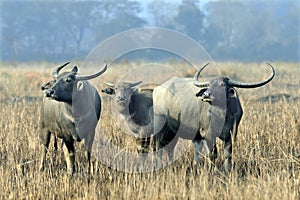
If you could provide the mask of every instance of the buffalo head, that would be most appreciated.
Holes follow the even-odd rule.
[[[75,65],[72,70],[68,72],[64,72],[60,74],[57,73],[63,68],[61,67],[63,67],[69,63],[66,63],[66,64],[60,67],[54,72],[53,71],[53,76],[54,80],[47,83],[45,87],[51,87],[45,91],[46,98],[47,97],[49,97],[54,99],[55,100],[70,103],[72,103],[72,99],[73,93],[74,90],[79,91],[83,89],[84,85],[83,81],[95,78],[99,76],[105,72],[107,68],[107,64],[102,70],[94,74],[90,75],[77,75],[78,69]]]
[[[131,97],[136,90],[137,90],[135,86],[139,85],[143,81],[139,81],[134,83],[124,82],[120,82],[115,85],[111,83],[104,82],[105,84],[109,86],[109,87],[102,90],[102,92],[103,92],[110,95],[114,95],[114,100],[113,98],[114,103],[118,105],[122,108],[128,108],[128,107],[130,103]],[[121,111],[120,109],[119,111]]]
[[[271,64],[267,63],[270,67],[272,70],[272,74],[266,79],[260,82],[254,83],[245,83],[234,81],[226,77],[217,77],[205,82],[201,82],[198,80],[202,70],[210,63],[208,63],[200,69],[194,76],[194,85],[200,88],[200,91],[195,95],[198,97],[203,101],[208,102],[211,104],[219,105],[217,104],[221,103],[218,101],[224,101],[224,99],[233,98],[231,97],[236,97],[236,91],[233,87],[240,88],[255,88],[260,87],[266,84],[272,80],[275,74],[275,71]],[[223,94],[227,96],[223,96],[224,98],[220,98]]]

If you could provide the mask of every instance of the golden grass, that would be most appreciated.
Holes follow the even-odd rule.
[[[90,177],[84,172],[86,168],[82,148],[78,148],[76,156],[78,172],[72,177],[66,176],[66,166],[60,145],[56,160],[54,157],[53,146],[50,142],[50,151],[47,157],[48,164],[44,173],[38,172],[38,167],[41,150],[38,135],[38,127],[40,104],[39,100],[26,100],[13,102],[3,101],[13,97],[36,96],[42,96],[39,86],[50,78],[50,74],[53,68],[49,63],[35,63],[31,64],[22,64],[17,67],[6,67],[0,68],[0,98],[1,102],[0,155],[0,199],[147,199],[299,199],[300,187],[300,133],[299,127],[300,105],[299,100],[283,99],[275,102],[258,100],[263,96],[285,94],[295,97],[299,97],[300,91],[300,83],[299,79],[300,71],[299,63],[274,63],[276,70],[276,76],[272,82],[263,88],[247,90],[238,89],[244,111],[233,153],[234,169],[231,175],[227,176],[223,174],[222,165],[223,160],[222,151],[222,144],[218,140],[219,152],[217,162],[218,170],[210,175],[206,168],[199,169],[199,175],[189,177],[187,188],[186,168],[191,164],[193,154],[192,149],[169,167],[161,170],[149,173],[131,173],[119,172],[93,160],[94,173]],[[264,64],[219,63],[222,73],[239,80],[248,81],[258,81],[269,72],[262,70]],[[132,148],[133,139],[124,135],[109,118],[109,111],[105,110],[103,114],[102,126],[111,132],[110,140],[115,143],[125,148]],[[99,91],[102,86],[99,80],[95,80],[94,83]],[[108,73],[104,79],[110,78]],[[105,96],[105,101],[110,102]],[[112,81],[116,77],[111,77]]]

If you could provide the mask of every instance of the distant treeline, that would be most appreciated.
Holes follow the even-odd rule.
[[[213,1],[202,4],[197,0],[183,0],[178,3],[164,0],[142,3],[142,1],[126,0],[71,1],[35,1],[26,0],[22,1],[0,1],[1,12],[0,25],[0,42],[1,48],[0,55],[2,61],[54,61],[82,59],[98,44],[112,35],[129,29],[153,26],[163,27],[173,29],[188,35],[198,42],[206,49],[213,59],[221,61],[229,60],[252,61],[300,61],[300,4],[298,0],[278,1]],[[153,53],[150,59],[156,58]]]

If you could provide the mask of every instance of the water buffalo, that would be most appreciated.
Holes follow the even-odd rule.
[[[268,64],[272,70],[270,77],[263,81],[256,83],[243,83],[234,81],[222,76],[213,77],[209,81],[201,82],[198,80],[201,72],[208,64],[207,64],[194,75],[194,78],[188,78],[174,77],[154,89],[153,94],[154,126],[154,133],[153,146],[160,151],[164,150],[171,159],[173,159],[173,151],[179,137],[185,139],[189,139],[193,141],[194,149],[194,162],[198,164],[201,155],[206,152],[210,152],[209,154],[211,159],[216,158],[217,154],[217,150],[215,146],[217,137],[225,142],[224,153],[225,162],[224,166],[226,172],[230,172],[232,165],[231,156],[232,158],[232,137],[236,137],[239,123],[242,117],[243,112],[237,92],[234,88],[254,88],[262,86],[266,84],[272,80],[275,74],[274,68]]]
[[[53,74],[53,80],[44,86],[45,97],[43,98],[43,102],[41,110],[40,127],[40,140],[44,146],[44,150],[41,157],[40,171],[43,171],[51,134],[55,134],[55,138],[61,138],[63,141],[63,148],[65,157],[67,164],[67,169],[69,174],[73,174],[74,170],[75,153],[74,142],[83,140],[88,152],[89,171],[90,169],[90,154],[95,132],[95,128],[99,119],[101,110],[101,100],[97,91],[87,80],[95,78],[106,72],[107,66],[106,66],[97,73],[90,75],[81,75],[77,74],[78,70],[76,66],[70,71],[58,73],[66,64],[56,69]]]
[[[68,62],[64,64],[65,65],[59,66],[54,72],[53,70],[52,76],[53,80],[51,80],[42,85],[41,88],[42,91],[49,89],[53,86],[56,81],[58,77],[58,74],[60,71],[62,69],[71,62]],[[54,134],[54,147],[56,153],[57,150],[57,138]],[[44,169],[42,168],[44,167],[40,168],[40,170]],[[50,138],[49,139],[50,141]]]
[[[152,94],[153,90],[151,89],[138,90],[135,86],[136,86],[143,82],[141,81],[133,83],[125,82],[120,82],[115,85],[111,83],[104,83],[110,87],[101,90],[106,94],[113,95],[112,106],[113,114],[115,114],[114,118],[117,120],[117,124],[126,132],[138,137],[137,141],[141,146],[141,153],[148,149],[149,144],[149,140],[150,134],[153,134],[153,111],[152,109],[153,105]]]

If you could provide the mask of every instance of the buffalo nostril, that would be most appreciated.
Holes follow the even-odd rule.
[[[118,102],[122,101],[126,101],[126,98],[124,97],[118,96],[117,100]]]
[[[46,97],[50,97],[55,93],[54,90],[48,90],[44,93],[46,93]]]

